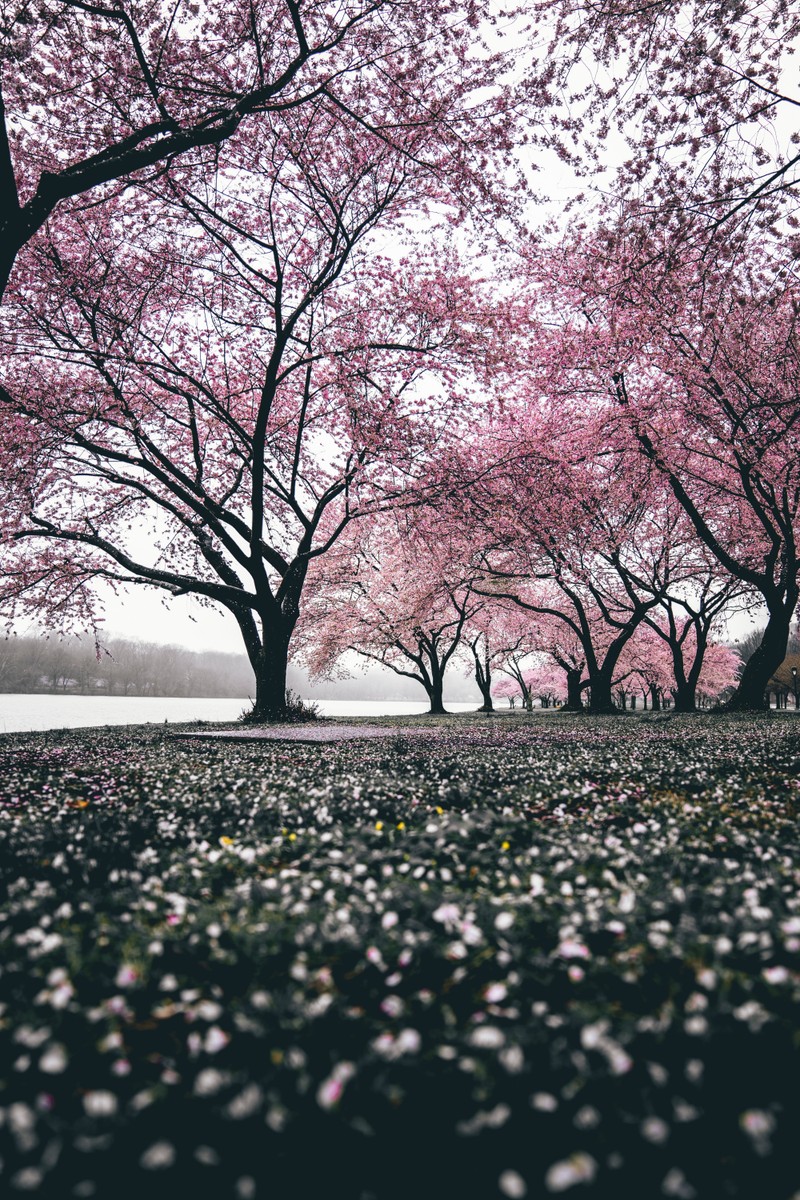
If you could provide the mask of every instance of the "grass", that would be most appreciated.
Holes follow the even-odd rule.
[[[323,745],[177,743],[158,727],[15,735],[0,739],[0,859],[4,900],[0,923],[0,1186],[9,1194],[66,1197],[173,1196],[182,1191],[232,1198],[392,1200],[460,1195],[468,1200],[546,1196],[789,1200],[800,1195],[797,1155],[800,933],[797,861],[800,725],[786,716],[598,719],[512,715],[392,719],[395,735],[385,741]]]

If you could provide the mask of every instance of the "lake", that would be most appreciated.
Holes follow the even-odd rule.
[[[6,733],[54,729],[151,723],[161,724],[198,720],[234,722],[251,703],[247,698],[209,698],[92,696],[23,694],[0,694],[0,733]],[[410,715],[424,713],[429,706],[423,701],[320,700],[316,702],[321,715],[333,717]],[[474,711],[479,706],[476,701],[472,703],[453,702],[445,704],[450,712]]]

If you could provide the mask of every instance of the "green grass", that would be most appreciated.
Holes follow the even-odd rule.
[[[568,1195],[643,1200],[664,1196],[786,1200],[800,1193],[797,1158],[800,920],[797,875],[800,727],[790,715],[767,718],[583,718],[505,715],[395,719],[391,739],[318,746],[181,742],[159,727],[6,736],[0,740],[0,859],[4,899],[0,932],[0,1188],[47,1197],[203,1194],[217,1197],[474,1198]]]

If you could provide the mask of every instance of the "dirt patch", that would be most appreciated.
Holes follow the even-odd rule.
[[[335,724],[311,723],[293,726],[275,725],[236,729],[175,734],[172,738],[240,742],[280,741],[285,742],[326,743],[369,738],[383,738],[397,735],[397,728]]]

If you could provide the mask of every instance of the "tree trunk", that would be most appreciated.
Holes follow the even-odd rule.
[[[583,673],[583,667],[563,667],[566,678],[566,702],[561,705],[561,713],[583,713],[583,698],[581,694],[581,677]]]
[[[583,705],[581,691],[581,681],[582,669],[566,669],[567,687],[567,697],[566,702],[561,711],[578,712],[583,711]]]
[[[588,711],[594,715],[610,714],[618,711],[614,703],[612,693],[613,671],[605,667],[590,676],[590,701]],[[616,657],[612,665],[616,667]]]
[[[430,702],[429,715],[445,715],[446,711],[443,704],[443,677],[435,677],[432,682],[428,692]]]
[[[679,713],[687,713],[696,711],[697,708],[695,687],[690,682],[676,680],[676,686],[672,688],[672,693],[674,700],[674,710]]]
[[[494,707],[491,692],[492,679],[489,658],[487,653],[482,661],[477,647],[474,643],[472,647],[475,666],[475,679],[482,696],[483,701],[478,711],[489,713],[494,711]]]
[[[769,710],[769,700],[766,694],[769,681],[778,669],[786,656],[794,603],[776,607],[771,613],[760,645],[745,665],[738,685],[732,697],[720,707],[720,711],[736,711]]]
[[[288,713],[286,690],[286,681],[288,661],[288,642],[276,639],[268,646],[262,647],[255,661],[251,659],[256,679],[256,696],[253,710],[248,715],[249,721],[285,721]]]

